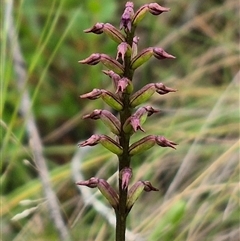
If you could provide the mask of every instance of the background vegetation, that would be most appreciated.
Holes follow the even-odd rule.
[[[108,204],[95,190],[77,189],[75,182],[77,178],[87,179],[93,176],[108,179],[113,185],[117,184],[116,167],[116,157],[99,146],[78,150],[77,145],[79,141],[87,138],[94,132],[107,134],[108,130],[99,122],[82,121],[81,117],[95,108],[108,108],[101,100],[91,101],[80,100],[78,96],[95,88],[112,88],[109,79],[101,73],[102,66],[87,67],[78,64],[78,60],[83,59],[94,52],[105,52],[112,56],[116,55],[116,44],[104,36],[83,34],[83,30],[92,26],[97,22],[109,22],[118,27],[125,2],[113,0],[94,1],[52,0],[54,1],[17,0],[3,2],[1,37],[1,208],[1,230],[2,240],[27,241],[59,240],[58,232],[50,217],[48,209],[50,201],[46,198],[41,177],[37,174],[44,172],[35,160],[36,149],[42,144],[44,159],[47,165],[53,190],[57,198],[71,240],[86,241],[100,241],[113,240],[112,211],[108,211]],[[161,97],[154,95],[149,104],[162,111],[151,118],[143,125],[147,133],[163,135],[179,144],[176,151],[156,147],[150,151],[133,159],[133,183],[137,180],[150,180],[153,185],[160,188],[160,193],[146,193],[138,200],[131,213],[128,225],[128,240],[169,241],[188,241],[207,240],[212,241],[237,240],[240,234],[239,225],[239,47],[239,0],[207,0],[182,1],[171,0],[157,2],[161,5],[172,9],[156,18],[148,14],[137,32],[140,38],[140,50],[146,46],[158,46],[177,57],[175,60],[153,61],[138,70],[135,80],[139,88],[150,82],[162,82],[170,87],[178,89],[176,93]],[[29,119],[32,114],[42,141],[37,146],[29,144],[33,137],[30,132]],[[16,61],[16,43],[19,44],[25,64]],[[29,105],[21,102],[27,91],[30,100]],[[134,9],[150,1],[137,0]],[[23,83],[18,68],[26,70]],[[133,138],[140,139],[143,135],[139,133]],[[16,35],[10,35],[15,27]],[[13,15],[13,26],[9,19]]]

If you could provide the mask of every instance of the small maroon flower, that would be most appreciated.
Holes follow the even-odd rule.
[[[84,30],[85,33],[91,33],[98,34],[102,34],[104,29],[104,23],[96,23],[93,27],[88,29]]]
[[[91,55],[87,58],[83,60],[79,61],[78,62],[82,64],[94,65],[98,64],[101,60],[101,54],[97,53],[95,53]]]
[[[121,30],[124,26],[124,29],[128,31],[129,33],[131,30],[131,23],[132,17],[134,14],[133,6],[134,6],[132,2],[127,2],[125,6],[125,9],[123,14],[122,15],[120,24],[120,28]]]
[[[130,46],[125,42],[122,42],[122,43],[118,45],[117,49],[117,53],[116,60],[121,60],[122,62],[123,63],[124,63],[124,59],[126,54],[128,50],[128,47],[130,50]]]
[[[98,144],[101,139],[101,137],[102,136],[95,134],[93,135],[88,139],[83,142],[78,144],[79,147],[92,146],[94,146]]]
[[[152,184],[148,181],[142,181],[144,185],[144,191],[148,192],[153,191],[158,191],[160,190],[152,186]]]
[[[167,59],[165,58],[173,59],[177,57],[174,56],[169,54],[161,48],[156,48],[158,47],[154,48],[153,49],[153,53],[154,57],[155,57],[160,60],[163,59]]]
[[[97,186],[99,182],[99,178],[93,177],[89,179],[90,180],[76,182],[77,186],[78,185],[86,186],[92,188],[98,187]]]
[[[114,87],[117,88],[118,81],[122,78],[121,77],[113,71],[111,70],[103,70],[102,72],[110,77],[113,81]]]
[[[175,145],[177,145],[177,144],[173,142],[168,140],[165,137],[161,136],[149,135],[132,144],[129,148],[129,153],[131,156],[139,154],[151,148],[156,144],[162,147],[169,147],[175,149]]]
[[[165,137],[161,136],[156,136],[155,141],[156,139],[156,143],[160,146],[165,147],[170,147],[174,149],[176,149],[175,147],[177,144],[172,141],[166,139]]]
[[[99,143],[103,146],[110,151],[115,154],[120,155],[122,154],[122,148],[118,143],[108,136],[106,135],[102,135],[94,134],[89,138],[81,143],[78,144],[79,147],[92,146],[94,146],[98,144]]]
[[[148,3],[148,8],[150,13],[154,15],[159,15],[164,12],[168,12],[170,9],[171,8],[167,8],[163,7],[156,3],[150,3],[149,5]]]
[[[137,55],[138,51],[138,46],[139,38],[140,37],[136,36],[133,38],[132,49],[132,58],[133,58]]]
[[[94,89],[90,92],[79,96],[81,97],[79,98],[84,98],[82,99],[86,98],[92,100],[94,100],[100,98],[101,94],[102,94],[102,90],[98,89]]]
[[[130,83],[130,80],[128,78],[124,77],[122,78],[118,81],[116,89],[116,93],[121,93],[125,92],[125,90]]]
[[[108,36],[113,40],[118,43],[124,42],[125,38],[121,32],[116,28],[112,25],[108,23],[97,23],[91,28],[89,28],[83,31],[86,33],[90,33],[99,34],[105,33]]]
[[[119,135],[120,131],[120,125],[121,125],[119,120],[110,112],[106,110],[95,109],[92,113],[88,114],[83,116],[84,119],[89,118],[94,120],[101,119],[102,121],[114,134]]]
[[[78,185],[86,186],[90,188],[94,188],[98,187],[99,190],[103,195],[109,202],[111,206],[115,209],[118,207],[119,198],[117,193],[116,192],[109,184],[106,180],[93,177],[86,181],[80,181],[75,183]]]
[[[129,184],[129,182],[132,176],[132,169],[128,167],[126,167],[122,169],[120,173],[120,177],[122,181],[122,189],[127,189]]]
[[[132,127],[135,133],[137,130],[142,130],[140,131],[145,132],[145,131],[141,126],[140,119],[137,117],[133,115],[134,116],[130,117],[130,122]]]
[[[178,90],[174,89],[173,89],[164,85],[161,83],[157,83],[155,84],[156,92],[161,95],[162,95],[166,94],[170,92],[175,92]]]

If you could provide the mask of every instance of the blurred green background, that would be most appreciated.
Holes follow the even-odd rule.
[[[107,220],[107,215],[102,215],[77,189],[72,169],[73,156],[79,156],[79,172],[87,179],[93,176],[109,179],[112,186],[116,185],[117,158],[98,146],[84,152],[78,150],[77,143],[95,133],[109,134],[109,130],[99,122],[82,120],[82,116],[98,108],[109,108],[101,100],[89,101],[79,99],[79,95],[90,91],[94,88],[104,88],[112,90],[112,84],[109,78],[102,73],[103,65],[89,66],[79,65],[78,61],[87,57],[93,52],[106,53],[115,58],[117,45],[104,35],[83,34],[83,30],[93,26],[97,22],[109,22],[118,28],[125,1],[107,0],[98,1],[94,0],[77,1],[69,0],[38,1],[34,0],[11,1],[4,0],[2,4],[1,16],[2,20],[1,37],[1,230],[2,240],[40,240],[59,240],[58,234],[49,216],[48,201],[45,197],[38,174],[41,171],[35,162],[27,131],[29,113],[33,114],[41,139],[45,160],[47,164],[54,192],[72,240],[85,241],[114,240],[114,228]],[[140,37],[139,50],[151,46],[161,47],[171,54],[177,56],[175,60],[158,61],[153,59],[137,70],[134,79],[135,90],[148,83],[161,82],[172,88],[179,89],[176,93],[163,96],[154,95],[148,104],[160,109],[160,113],[151,117],[144,125],[147,134],[163,135],[179,144],[176,151],[156,147],[141,155],[133,158],[132,163],[134,175],[131,184],[139,180],[150,180],[155,187],[160,188],[160,193],[144,193],[133,208],[128,221],[128,240],[168,241],[179,240],[236,241],[240,234],[239,225],[239,85],[239,21],[239,0],[184,0],[180,1],[170,0],[157,2],[162,6],[171,8],[171,11],[156,17],[149,14],[144,18],[136,33]],[[26,109],[25,115],[20,111],[25,90],[30,94],[30,110]],[[19,44],[25,64],[14,61],[16,43]],[[21,77],[17,71],[18,65],[26,71],[23,87],[18,83]],[[95,189],[90,191],[103,205],[109,206]],[[136,11],[141,5],[151,1],[134,1]],[[132,141],[139,139],[145,135],[137,132]],[[14,26],[10,25],[9,19],[12,14]],[[10,34],[15,27],[16,33],[15,37]]]

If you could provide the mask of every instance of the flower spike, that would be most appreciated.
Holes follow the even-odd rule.
[[[168,59],[174,59],[175,57],[159,47],[147,47],[138,52],[138,46],[139,38],[136,34],[136,30],[138,25],[147,14],[158,15],[169,11],[169,8],[162,7],[157,3],[150,3],[142,5],[135,13],[133,1],[126,2],[124,10],[120,20],[120,28],[115,27],[109,23],[104,23],[98,22],[90,28],[84,30],[85,33],[104,34],[117,43],[116,54],[114,58],[109,55],[104,53],[94,53],[84,59],[78,62],[82,64],[95,65],[100,63],[107,68],[101,72],[111,78],[113,85],[113,90],[101,89],[96,88],[89,92],[81,95],[80,98],[94,100],[100,98],[109,106],[109,110],[99,109],[95,109],[91,113],[83,115],[83,119],[101,120],[109,129],[114,134],[114,138],[103,134],[94,134],[87,139],[78,144],[79,147],[92,146],[100,144],[111,152],[117,155],[118,163],[118,192],[116,192],[106,180],[94,177],[86,181],[77,182],[76,184],[93,188],[97,187],[113,208],[116,215],[116,240],[125,240],[125,236],[127,217],[130,211],[142,192],[159,191],[148,181],[137,181],[134,185],[129,186],[133,174],[132,165],[132,157],[148,150],[155,146],[166,147],[176,149],[177,144],[163,136],[155,135],[147,135],[135,142],[131,140],[132,135],[139,131],[145,132],[143,125],[148,118],[159,111],[150,106],[145,104],[151,97],[155,93],[162,95],[178,90],[166,86],[162,83],[149,82],[138,90],[134,92],[135,70],[143,65],[153,57],[159,60]]]

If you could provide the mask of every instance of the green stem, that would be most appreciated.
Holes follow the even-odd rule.
[[[130,98],[128,94],[123,94],[122,100],[123,102],[124,107],[122,111],[120,112],[121,132],[119,136],[119,142],[123,149],[123,153],[119,158],[119,174],[123,168],[130,167],[130,164],[131,158],[128,153],[130,140],[130,135],[125,133],[122,128],[122,127],[125,122],[131,115],[131,109],[129,105],[129,100]],[[119,175],[119,208],[116,210],[116,241],[125,241],[125,236],[127,216],[126,208],[128,189],[122,189],[122,181]],[[131,57],[126,56],[125,59],[125,67],[123,76],[129,78],[127,79],[132,80],[133,74],[133,73],[130,67]],[[126,37],[127,42],[131,47],[132,45],[134,31],[133,31],[129,33],[128,33]]]
[[[122,189],[122,181],[120,177],[119,178],[119,207],[117,211],[116,209],[116,241],[125,241],[126,220],[127,216],[126,210],[127,196],[127,189]],[[123,168],[131,166],[130,165],[130,157],[128,153],[130,137],[131,136],[127,135],[121,129],[120,138],[120,144],[123,148],[123,153],[119,158],[119,173]],[[126,104],[124,109],[120,114],[120,118],[121,124],[122,126],[124,124],[127,118],[131,116],[131,112],[129,108],[128,109],[128,104]],[[124,101],[125,99],[125,102],[129,102],[129,97],[125,95]]]

